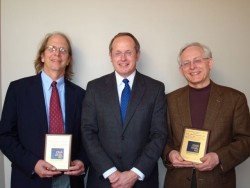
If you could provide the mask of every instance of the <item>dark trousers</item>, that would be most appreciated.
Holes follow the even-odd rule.
[[[196,175],[196,171],[197,170],[193,169],[192,178],[191,184],[191,188],[197,188],[197,184]]]

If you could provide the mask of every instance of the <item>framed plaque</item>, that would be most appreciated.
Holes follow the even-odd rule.
[[[199,160],[205,155],[207,149],[207,145],[209,136],[209,131],[205,130],[194,129],[190,128],[185,128],[183,136],[182,141],[180,152],[180,154],[184,160],[189,161],[195,163],[203,163]]]
[[[69,169],[70,163],[72,135],[70,134],[46,134],[45,145],[45,149],[44,160],[49,163],[53,165],[57,170],[66,171]]]

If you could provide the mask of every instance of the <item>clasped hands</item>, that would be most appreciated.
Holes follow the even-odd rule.
[[[57,170],[54,166],[47,162],[43,160],[39,160],[36,164],[34,169],[36,173],[37,174],[42,178],[48,178],[64,173],[62,174],[74,176],[78,176],[84,173],[85,168],[83,162],[79,160],[77,160],[71,161],[70,165],[69,170],[64,172],[60,171]]]
[[[116,171],[109,176],[108,178],[111,184],[111,187],[114,188],[132,188],[135,183],[138,179],[138,175],[134,172],[130,170],[131,171],[123,171],[125,172]]]
[[[217,154],[213,152],[212,152],[205,154],[205,156],[200,159],[202,163],[198,164],[193,163],[188,161],[185,161],[181,156],[179,152],[175,150],[172,150],[169,154],[169,159],[173,166],[176,168],[191,167],[196,169],[199,171],[210,171],[214,169],[219,163],[219,158]]]

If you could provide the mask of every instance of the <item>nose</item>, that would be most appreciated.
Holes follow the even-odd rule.
[[[61,53],[59,49],[55,49],[57,50],[53,53],[58,56],[58,55],[62,54]]]
[[[194,69],[196,66],[196,64],[192,61],[190,64],[190,69]]]
[[[124,60],[126,59],[126,57],[125,53],[121,53],[121,59]]]

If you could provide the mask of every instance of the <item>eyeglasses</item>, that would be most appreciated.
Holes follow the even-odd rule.
[[[121,51],[117,51],[111,54],[113,55],[113,56],[117,58],[120,58],[124,56],[125,57],[131,57],[135,55],[135,52],[131,51],[119,52]]]
[[[58,49],[60,53],[63,54],[67,54],[68,53],[67,49],[66,49],[63,47],[49,46],[46,48],[50,53],[54,53],[57,52]]]
[[[198,58],[194,58],[191,62],[191,60],[186,60],[182,62],[180,62],[180,67],[186,68],[190,67],[191,63],[194,65],[199,65],[205,61],[202,60],[206,60],[211,58],[196,57]]]

